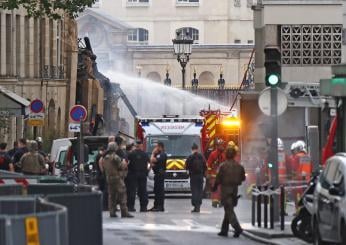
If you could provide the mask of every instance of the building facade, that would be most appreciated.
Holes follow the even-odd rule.
[[[42,136],[47,139],[51,139],[55,137],[67,135],[68,113],[70,107],[75,104],[78,47],[77,46],[77,31],[75,21],[65,17],[60,20],[54,20],[46,18],[29,18],[26,14],[26,10],[20,9],[9,11],[0,9],[0,86],[12,91],[18,95],[30,101],[37,99],[42,100],[44,105],[44,123],[43,127],[38,127],[35,133],[38,136]],[[20,117],[12,118],[8,126],[8,132],[6,142],[13,142],[14,140],[24,136],[29,138],[33,137],[34,132],[33,127],[27,125],[27,120],[22,116]]]
[[[94,49],[99,58],[98,63],[103,70],[112,69],[135,75],[140,74],[144,77],[163,83],[168,69],[173,86],[181,87],[181,68],[174,55],[172,41],[176,36],[178,31],[182,35],[189,35],[194,41],[192,55],[186,69],[186,80],[188,86],[193,78],[194,71],[196,71],[200,86],[215,87],[222,72],[228,87],[239,85],[252,52],[254,36],[252,22],[251,0],[222,0],[217,2],[210,0],[170,0],[166,1],[152,0],[122,0],[120,1],[98,1],[94,8],[88,10],[77,19],[80,37],[89,36],[92,42],[97,44]],[[93,17],[101,25],[94,24],[95,33],[89,31]]]

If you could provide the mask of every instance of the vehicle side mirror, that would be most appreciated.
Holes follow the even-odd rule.
[[[329,188],[329,193],[330,195],[339,196],[341,194],[339,188],[337,186],[333,185]]]

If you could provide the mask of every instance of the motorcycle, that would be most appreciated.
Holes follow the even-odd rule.
[[[313,242],[312,216],[313,212],[313,198],[314,192],[318,179],[318,174],[314,174],[311,179],[307,187],[298,203],[298,207],[299,209],[291,224],[291,229],[294,236],[306,242],[311,243]]]

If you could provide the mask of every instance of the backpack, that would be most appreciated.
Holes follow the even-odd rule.
[[[195,154],[192,156],[192,160],[190,166],[190,170],[191,174],[203,174],[205,169],[205,162],[203,156],[200,154]]]

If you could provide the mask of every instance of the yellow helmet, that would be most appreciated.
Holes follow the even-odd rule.
[[[239,151],[239,147],[234,143],[236,142],[230,141],[229,140],[227,147],[232,148],[237,152]]]

